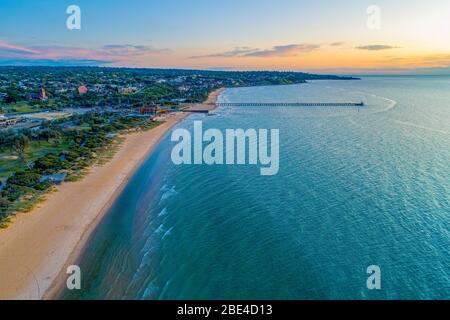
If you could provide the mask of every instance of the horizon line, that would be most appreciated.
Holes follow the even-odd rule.
[[[220,72],[268,72],[291,73],[318,74],[316,75],[331,75],[354,76],[450,76],[450,71],[447,73],[406,73],[407,69],[392,70],[388,72],[384,72],[374,69],[372,74],[369,70],[368,73],[363,72],[347,73],[346,71],[330,72],[325,72],[324,70],[318,69],[315,71],[307,70],[303,71],[297,70],[285,70],[257,69],[253,70],[239,69],[234,69],[206,68],[202,69],[173,67],[144,67],[122,66],[117,66],[81,65],[49,65],[37,64],[35,65],[0,65],[0,68],[81,68],[114,69],[145,70],[166,70],[189,71]],[[410,71],[421,69],[422,68],[414,68]]]

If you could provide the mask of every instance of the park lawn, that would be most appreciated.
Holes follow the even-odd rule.
[[[29,113],[46,111],[53,108],[54,109],[56,105],[56,102],[51,99],[47,101],[45,106],[41,105],[31,105],[29,102],[25,101],[21,101],[14,104],[15,103],[7,104],[0,104],[0,113],[7,114],[12,114],[12,115],[16,114]]]
[[[74,129],[86,131],[90,131],[92,128],[90,124],[88,123],[82,123],[78,125],[73,127]]]
[[[32,106],[30,105],[26,102],[19,102],[15,104],[2,104],[0,107],[2,111],[2,113],[9,114],[14,114],[25,113],[36,112],[42,110],[42,106]]]
[[[42,141],[40,142],[36,141],[32,141],[27,151],[26,159],[27,163],[32,162],[41,157],[49,153],[59,153],[63,151],[68,149],[69,142],[64,139],[57,143]],[[16,152],[12,149],[8,149],[0,152],[0,178],[1,180],[5,179],[11,175],[15,172],[26,169],[26,165],[16,158]]]
[[[2,153],[2,155],[0,155],[0,180],[3,180],[7,178],[13,173],[25,167],[19,161],[15,159],[10,159],[4,158]]]

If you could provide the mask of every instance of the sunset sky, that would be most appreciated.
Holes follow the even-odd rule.
[[[70,0],[0,0],[0,65],[80,65],[245,70],[255,69],[345,73],[427,73],[450,74],[450,0],[399,0],[395,1],[379,0],[372,1],[356,0],[329,1],[283,0],[119,0]],[[66,10],[69,5],[78,5],[81,10],[81,30],[69,30],[66,26],[67,15]],[[372,5],[377,5],[381,10],[380,29],[369,28],[366,23],[370,17],[366,10]]]

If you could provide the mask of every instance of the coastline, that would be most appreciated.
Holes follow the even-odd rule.
[[[157,127],[144,132],[128,134],[119,150],[110,161],[102,166],[94,166],[82,180],[75,182],[69,182],[57,187],[57,191],[49,195],[45,201],[28,213],[19,213],[13,219],[13,223],[6,230],[0,230],[0,299],[51,299],[57,296],[67,276],[65,272],[67,266],[77,261],[92,233],[140,165],[147,159],[163,137],[177,124],[191,114],[182,112],[169,115],[166,121]],[[214,103],[225,88],[221,88],[211,93],[205,103]],[[216,106],[192,105],[189,109],[214,109]]]

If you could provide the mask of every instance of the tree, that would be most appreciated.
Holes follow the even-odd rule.
[[[60,132],[57,131],[52,129],[44,129],[39,132],[39,138],[44,139],[48,142],[50,142],[50,140],[59,140],[61,136]]]
[[[15,86],[12,86],[8,88],[6,92],[5,102],[8,103],[15,103],[20,100],[19,92]]]
[[[19,158],[22,162],[25,162],[26,160],[26,151],[29,147],[30,141],[28,137],[22,134],[21,134],[15,138],[14,145],[14,149],[16,152]]]

